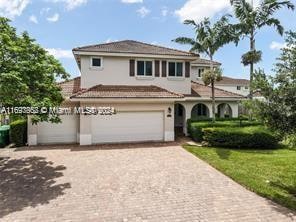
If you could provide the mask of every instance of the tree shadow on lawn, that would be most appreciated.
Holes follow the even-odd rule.
[[[40,204],[47,204],[51,200],[56,198],[59,196],[64,194],[64,190],[70,188],[70,183],[56,184],[55,178],[63,177],[62,171],[66,169],[66,167],[61,165],[57,166],[53,166],[53,162],[47,160],[43,157],[34,156],[20,159],[12,159],[8,157],[0,157],[0,218],[16,211],[19,211],[26,207],[35,207]]]

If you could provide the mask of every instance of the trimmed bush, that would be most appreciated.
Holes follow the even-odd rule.
[[[27,140],[27,121],[25,120],[16,120],[10,124],[10,142],[16,146],[17,147],[23,146],[26,144]]]
[[[223,128],[219,127],[206,128],[202,129],[203,135],[203,140],[207,145],[212,146],[220,147],[235,148],[251,148],[268,149],[272,149],[277,147],[279,141],[277,137],[273,133],[262,126],[253,126],[249,127],[227,127]]]
[[[210,121],[197,121],[189,119],[187,121],[187,127],[188,133],[194,141],[201,142],[203,138],[203,133],[202,129],[204,128],[219,127],[237,127],[256,126],[261,125],[260,123],[256,122],[242,121],[238,121],[237,117],[232,119],[228,119],[218,120],[214,123]]]

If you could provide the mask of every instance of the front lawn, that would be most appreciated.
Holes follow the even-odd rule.
[[[237,182],[260,195],[268,198],[291,209],[296,210],[296,151],[286,149],[270,150],[237,150],[218,148],[207,148],[185,145],[184,148],[195,155],[230,177]]]

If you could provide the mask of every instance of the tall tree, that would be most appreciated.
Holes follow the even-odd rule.
[[[253,107],[258,117],[270,127],[275,130],[279,131],[281,135],[288,136],[294,141],[293,143],[296,147],[296,75],[296,32],[290,31],[286,33],[286,47],[281,50],[282,51],[274,70],[276,73],[275,77],[268,76],[261,70],[255,71],[254,86],[261,91],[260,92],[265,99],[264,101],[254,101]]]
[[[260,29],[266,26],[274,26],[279,34],[283,36],[284,29],[279,20],[273,16],[277,11],[285,7],[289,9],[294,10],[294,6],[291,2],[287,0],[283,1],[273,0],[262,0],[258,7],[253,7],[253,0],[251,2],[247,0],[229,0],[234,9],[234,13],[236,17],[240,21],[235,26],[239,32],[239,36],[249,38],[250,42],[250,50],[242,56],[242,63],[246,66],[250,65],[250,98],[253,99],[253,93],[254,87],[252,86],[253,80],[254,69],[254,65],[260,61],[262,56],[262,51],[256,50],[255,41],[256,35]]]
[[[68,76],[61,64],[52,56],[32,39],[29,36],[27,31],[17,36],[16,29],[10,26],[7,18],[0,17],[0,105],[7,107],[18,107],[22,106],[27,107],[48,107],[59,106],[63,100],[60,89],[56,83],[56,78],[66,79]],[[49,120],[54,122],[60,120],[55,116],[49,116],[45,114],[35,116],[34,121],[45,121]]]
[[[224,45],[234,41],[239,41],[235,34],[233,26],[229,24],[229,19],[230,15],[226,15],[212,25],[208,18],[206,18],[202,21],[199,24],[192,20],[185,20],[184,24],[194,26],[195,36],[194,38],[180,37],[172,41],[182,44],[189,44],[191,47],[190,51],[204,54],[209,57],[210,61],[210,70],[206,74],[203,79],[206,85],[211,85],[212,91],[211,95],[212,99],[212,120],[215,121],[215,81],[220,80],[221,78],[221,73],[220,69],[215,68],[213,58],[216,52]]]

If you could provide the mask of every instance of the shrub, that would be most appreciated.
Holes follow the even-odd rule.
[[[17,121],[11,122],[10,127],[10,142],[16,146],[16,147],[23,146],[26,144],[27,140],[27,121],[25,120],[15,120]]]
[[[295,149],[296,151],[296,133],[292,133],[294,134],[290,134],[286,136],[285,137],[283,141],[283,144],[286,145],[291,149]]]
[[[207,145],[212,146],[222,147],[235,148],[252,148],[269,149],[276,148],[278,144],[279,140],[273,133],[262,126],[253,126],[249,127],[242,127],[244,128],[236,127],[229,127],[223,128],[219,127],[205,128],[202,130],[203,134],[203,140]]]
[[[187,120],[187,129],[188,133],[194,141],[201,142],[203,137],[203,133],[202,130],[203,128],[220,127],[236,127],[257,126],[262,124],[258,122],[240,121],[238,121],[237,117],[232,119],[228,119],[218,120],[214,123],[210,121],[198,121],[190,119]]]

